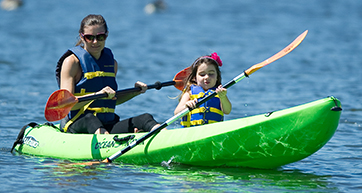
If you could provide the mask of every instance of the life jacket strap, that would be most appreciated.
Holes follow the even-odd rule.
[[[225,114],[222,111],[222,110],[212,107],[209,108],[201,107],[200,108],[194,109],[189,113],[194,114],[209,112],[216,113],[222,116]]]
[[[114,108],[102,107],[96,107],[94,108],[89,108],[86,110],[94,111],[94,116],[98,115],[96,114],[99,113],[114,113],[115,111],[115,109]]]
[[[90,72],[84,73],[84,77],[87,79],[92,79],[96,77],[115,77],[115,73],[111,72],[97,71],[95,72]]]
[[[201,120],[185,121],[181,121],[181,123],[180,124],[185,127],[189,127],[199,125],[204,125],[206,123],[205,120],[201,119]],[[210,120],[209,119],[207,124],[215,123],[219,121]]]
[[[83,114],[84,114],[85,110],[95,101],[93,100],[91,101],[82,107],[78,112],[72,119],[67,122],[63,128],[63,131],[66,132],[67,132],[68,127],[78,118]]]

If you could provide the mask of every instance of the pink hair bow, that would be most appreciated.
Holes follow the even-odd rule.
[[[221,68],[222,64],[222,62],[220,58],[216,52],[212,53],[210,58],[214,59],[218,64]]]

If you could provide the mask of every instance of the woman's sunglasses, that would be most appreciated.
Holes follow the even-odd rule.
[[[98,40],[96,41],[102,41],[106,40],[106,39],[108,35],[108,33],[100,33],[96,35],[86,34],[82,34],[81,32],[82,37],[87,41],[89,42],[93,42],[95,38],[96,39]]]

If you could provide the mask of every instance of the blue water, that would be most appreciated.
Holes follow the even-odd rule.
[[[362,192],[362,55],[362,11],[362,1],[342,0],[262,1],[246,0],[214,1],[200,0],[166,1],[167,9],[153,14],[144,13],[144,8],[149,1],[121,1],[117,0],[97,1],[93,0],[25,1],[23,6],[13,11],[0,10],[0,149],[0,191],[11,192],[208,192]],[[168,169],[159,165],[102,165],[87,167],[70,167],[62,160],[10,154],[9,151],[21,127],[32,121],[40,123],[46,122],[43,112],[46,101],[50,94],[57,89],[54,73],[56,62],[66,49],[74,45],[81,19],[91,13],[102,14],[107,20],[110,32],[106,45],[112,49],[119,64],[119,73],[117,79],[121,88],[129,88],[138,80],[149,84],[159,81],[170,81],[177,72],[191,64],[198,56],[217,51],[223,60],[222,75],[225,83],[252,65],[262,61],[279,51],[305,30],[310,30],[302,44],[285,57],[263,68],[229,89],[228,94],[234,109],[225,119],[232,119],[286,108],[333,95],[342,101],[343,110],[339,126],[333,138],[320,150],[306,159],[272,170],[260,170],[241,168],[210,168],[173,165]],[[123,118],[146,112],[153,114],[160,123],[171,117],[178,100],[171,99],[179,94],[179,90],[169,87],[159,91],[151,90],[117,108],[117,113]]]

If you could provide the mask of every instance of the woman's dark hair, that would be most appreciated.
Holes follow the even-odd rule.
[[[84,33],[84,28],[87,26],[96,26],[94,25],[104,26],[105,30],[105,34],[106,33],[108,32],[108,28],[105,20],[102,15],[99,15],[91,14],[87,16],[81,21],[80,29],[79,30],[79,34]],[[76,45],[76,46],[81,45],[82,45],[82,41],[79,39]]]

